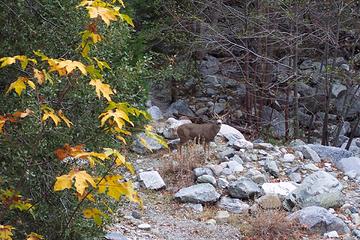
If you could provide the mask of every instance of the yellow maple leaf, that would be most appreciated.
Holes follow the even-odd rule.
[[[102,223],[102,218],[100,217],[106,217],[107,215],[98,209],[96,208],[86,208],[85,210],[84,208],[83,214],[85,218],[90,219],[88,218],[93,218],[95,222],[97,225],[101,225]]]
[[[75,180],[75,184],[74,185],[77,192],[81,195],[83,195],[86,189],[89,185],[89,184],[93,186],[94,187],[96,187],[96,185],[91,175],[90,175],[85,171],[79,171],[73,170],[68,174],[66,174],[56,178],[56,181],[54,185],[54,191],[60,191],[66,189],[70,189],[72,185],[72,181]]]
[[[16,62],[16,58],[14,57],[2,57],[4,58],[0,58],[0,62],[2,62],[1,66],[0,67],[1,68],[2,68],[8,65],[14,64]]]
[[[85,190],[89,185],[89,184],[93,186],[94,187],[96,187],[96,185],[91,175],[90,175],[85,171],[79,171],[74,174],[75,182],[75,187],[77,192],[82,195],[85,191]]]
[[[0,133],[3,133],[3,129],[5,124],[7,120],[5,117],[1,116],[0,117]]]
[[[113,155],[115,158],[115,162],[117,166],[123,165],[125,162],[125,158],[120,152],[115,149],[109,148],[104,148],[105,151],[103,152],[108,156],[109,156]]]
[[[72,176],[68,174],[64,175],[61,176],[57,177],[56,176],[56,181],[54,185],[54,191],[60,191],[66,189],[70,189],[72,186]]]
[[[135,26],[131,17],[126,14],[120,14],[120,18],[127,23],[133,27],[135,27]]]
[[[102,80],[96,79],[92,79],[89,84],[93,86],[95,86],[97,95],[99,99],[101,97],[101,93],[108,101],[111,101],[111,99],[110,95],[112,95],[114,94],[109,84],[105,84],[100,81]]]
[[[66,60],[62,60],[64,61],[59,61],[57,65],[57,68],[62,69],[66,69],[67,74],[70,74],[73,70],[77,69],[76,68],[80,70],[80,71],[83,75],[87,75],[86,67],[83,63],[76,61]]]
[[[62,110],[59,110],[58,112],[58,116],[62,119],[69,128],[70,128],[72,127],[70,126],[74,124],[63,114]]]
[[[101,126],[101,127],[105,125],[106,121],[107,121],[110,119],[111,119],[116,123],[117,127],[121,129],[125,123],[124,120],[131,124],[133,127],[134,125],[130,120],[127,114],[123,111],[117,108],[116,109],[112,109],[102,113],[99,117],[100,118]]]
[[[98,182],[98,192],[100,193],[104,193],[113,198],[116,200],[119,200],[121,196],[126,195],[127,191],[124,187],[120,182],[121,179],[122,181],[122,177],[119,175],[114,175],[112,176],[110,175],[100,180],[102,181]]]
[[[12,232],[13,228],[14,230],[15,228],[9,225],[0,225],[0,239],[3,240],[12,240],[12,236],[13,236]]]
[[[102,20],[108,25],[109,25],[111,21],[115,21],[117,20],[117,16],[119,16],[119,14],[118,9],[114,8],[110,8],[99,6],[87,6],[86,9],[88,10],[90,18],[94,18],[101,17]]]
[[[43,116],[41,120],[43,121],[41,122],[44,122],[50,117],[53,121],[56,127],[61,121],[61,119],[56,115],[54,110],[52,108],[45,106],[47,107],[42,107],[43,112],[44,112]]]
[[[104,61],[99,60],[95,57],[92,58],[96,61],[96,62],[99,68],[102,70],[105,68],[111,69],[108,63]]]
[[[35,84],[26,77],[18,77],[16,81],[10,84],[9,88],[6,92],[7,95],[11,90],[13,90],[20,96],[22,92],[22,91],[26,89],[26,87],[25,83],[27,83],[31,88],[35,89]]]
[[[16,60],[20,61],[21,66],[23,70],[25,70],[28,63],[30,61],[36,64],[38,62],[34,59],[29,58],[26,56],[22,55],[19,55],[11,57],[6,57],[0,58],[0,62],[2,62],[0,66],[0,68],[10,65],[14,64],[16,61]]]
[[[125,5],[123,0],[114,0],[111,2],[114,3],[117,1],[122,5],[122,7],[126,8],[125,7]]]
[[[46,78],[45,77],[45,73],[43,71],[45,70],[41,71],[35,68],[33,69],[34,73],[34,77],[38,80],[37,81],[41,86],[44,83]]]
[[[33,232],[32,231],[29,235],[28,233],[26,240],[41,240],[45,238],[43,236]]]

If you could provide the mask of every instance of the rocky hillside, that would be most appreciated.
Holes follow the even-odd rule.
[[[287,146],[276,146],[259,140],[251,142],[246,140],[241,132],[223,123],[221,129],[211,146],[211,157],[205,160],[201,146],[193,146],[183,158],[175,151],[161,150],[162,146],[143,135],[149,146],[155,153],[151,153],[139,144],[133,145],[133,150],[139,154],[132,157],[138,174],[135,179],[144,201],[144,210],[132,208],[119,214],[118,223],[108,228],[107,239],[117,240],[136,239],[260,239],[360,239],[360,139],[353,140],[350,151],[337,147],[324,146],[317,144],[306,144],[300,140],[294,140]],[[171,146],[177,144],[176,128],[190,120],[163,119],[161,111],[154,106],[148,110],[156,120],[153,124],[159,133],[167,138]]]

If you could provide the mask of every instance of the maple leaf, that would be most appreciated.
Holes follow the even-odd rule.
[[[44,70],[40,71],[38,69],[34,68],[33,70],[34,72],[34,76],[37,80],[37,81],[40,85],[44,84],[46,78],[45,75]]]
[[[122,5],[122,7],[126,8],[125,7],[125,5],[123,0],[114,0],[111,2],[114,3],[117,1]]]
[[[33,232],[32,231],[29,235],[28,233],[26,240],[41,240],[45,238],[43,236]]]
[[[43,106],[41,107],[43,112],[44,112],[43,116],[41,120],[43,121],[41,122],[44,122],[50,117],[53,121],[56,127],[61,121],[61,119],[56,115],[54,110],[51,108],[47,106]]]
[[[90,185],[94,186],[92,187],[96,187],[96,185],[91,175],[90,175],[85,171],[81,171],[71,170],[70,173],[56,178],[56,181],[54,185],[54,191],[60,191],[66,189],[70,189],[72,185],[72,181],[75,180],[75,188],[77,192],[81,195],[83,195],[85,191],[85,189]]]
[[[69,128],[70,128],[72,127],[70,126],[74,124],[63,114],[62,110],[59,110],[58,112],[58,116],[62,119]]]
[[[83,75],[87,75],[87,73],[85,65],[83,63],[76,61],[66,60],[62,60],[64,61],[59,61],[57,65],[57,68],[62,69],[66,69],[67,74],[70,74],[73,70],[77,69],[76,68],[80,70],[80,71]]]
[[[67,157],[74,157],[80,153],[84,152],[83,151],[84,146],[83,144],[72,147],[68,144],[65,144],[63,148],[59,148],[54,151],[55,156],[60,160],[62,160]]]
[[[22,91],[26,89],[26,87],[25,83],[27,83],[31,88],[35,89],[35,85],[30,79],[26,77],[18,77],[16,81],[10,84],[9,88],[6,92],[7,95],[11,90],[13,90],[20,96],[22,92]]]
[[[119,175],[115,175],[111,176],[109,175],[104,178],[99,182],[98,183],[98,192],[101,193],[105,193],[109,196],[115,199],[115,200],[119,200],[121,196],[126,194],[126,191],[119,181],[123,178]]]
[[[72,186],[72,176],[68,174],[67,175],[63,175],[58,177],[56,177],[56,181],[54,185],[54,191],[60,191],[66,189],[70,189]]]
[[[80,171],[74,174],[75,180],[75,187],[77,192],[82,195],[85,191],[85,190],[89,185],[89,184],[93,186],[94,187],[96,187],[96,185],[91,175],[90,175],[85,171]]]
[[[112,109],[102,113],[99,117],[101,120],[100,119],[101,124],[101,128],[109,119],[111,119],[116,123],[117,127],[121,129],[125,123],[124,120],[131,124],[133,127],[134,125],[130,120],[128,116],[125,112],[120,109],[115,108],[117,109]]]
[[[95,198],[94,197],[90,192],[89,194],[86,190],[83,194],[83,195],[78,194],[80,193],[76,193],[78,197],[78,201],[81,201],[85,198],[92,202],[96,202]]]
[[[99,68],[102,70],[105,68],[111,69],[109,65],[109,64],[104,61],[99,60],[95,57],[92,58],[96,61],[96,62]]]
[[[109,96],[114,94],[109,84],[105,84],[100,81],[102,80],[96,79],[92,79],[89,84],[93,86],[95,86],[97,95],[99,99],[101,97],[101,93],[108,101],[111,101],[111,97]]]
[[[0,239],[3,240],[12,240],[12,236],[13,236],[12,232],[13,228],[14,230],[15,228],[9,225],[0,225]]]
[[[17,118],[24,118],[34,113],[32,110],[28,109],[27,109],[23,112],[18,111],[12,114],[12,116],[16,117]]]
[[[7,120],[8,119],[2,116],[0,116],[0,133],[3,133],[3,129],[5,124]]]
[[[95,162],[100,162],[96,160],[99,159],[104,160],[108,158],[108,157],[105,153],[87,152],[83,152],[76,155],[75,158],[83,158],[88,160],[90,164],[91,167],[93,167],[95,166]]]
[[[93,218],[95,222],[97,225],[101,225],[102,223],[102,218],[100,217],[107,217],[107,215],[103,213],[103,212],[96,208],[86,208],[88,209],[84,209],[83,214],[85,218],[90,219],[88,218]]]
[[[8,121],[12,122],[16,122],[17,120],[17,118],[24,118],[29,115],[33,113],[34,112],[29,109],[27,109],[23,112],[18,111],[12,114],[8,114],[4,116],[0,116],[0,133],[3,133],[3,128],[6,122]]]
[[[25,70],[27,65],[28,65],[28,62],[31,61],[36,64],[38,62],[35,59],[27,58],[27,56],[22,55],[19,55],[11,57],[6,57],[0,58],[0,62],[2,62],[0,66],[0,68],[2,68],[6,66],[11,65],[17,62],[16,61],[16,60],[20,61],[21,66],[23,70]]]
[[[135,26],[131,17],[125,14],[120,14],[120,18],[127,23],[133,27],[135,27]]]
[[[98,6],[87,6],[86,8],[88,11],[90,18],[94,18],[101,17],[102,20],[108,25],[109,25],[111,21],[115,21],[117,20],[117,16],[119,16],[119,14],[118,9],[114,8],[110,8]]]

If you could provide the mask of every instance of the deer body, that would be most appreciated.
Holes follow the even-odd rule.
[[[205,146],[209,146],[209,142],[212,141],[220,130],[221,126],[221,122],[219,119],[216,123],[196,124],[192,123],[184,124],[178,127],[177,129],[177,133],[180,139],[180,154],[181,152],[181,147],[186,143],[191,140],[195,140],[198,143],[204,143],[204,149],[206,147]]]

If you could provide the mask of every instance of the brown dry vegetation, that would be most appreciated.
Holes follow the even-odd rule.
[[[288,213],[284,211],[280,210],[263,210],[257,212],[253,215],[249,215],[248,218],[244,219],[240,226],[241,231],[245,238],[245,240],[270,240],[268,239],[277,240],[296,240],[308,235],[306,228],[296,221],[289,220],[287,217]]]
[[[178,151],[170,154],[167,157],[163,158],[160,170],[160,174],[163,176],[170,187],[180,188],[192,185],[195,179],[194,177],[193,170],[195,168],[204,165],[206,159],[203,150],[202,146],[193,142],[189,142],[186,146],[184,145],[181,156]]]

